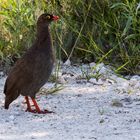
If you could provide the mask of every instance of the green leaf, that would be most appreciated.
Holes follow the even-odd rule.
[[[132,16],[129,16],[125,27],[123,31],[122,37],[123,35],[124,37],[129,30],[131,26],[132,22]]]
[[[117,3],[113,4],[110,8],[116,10],[120,9],[124,9],[124,10],[128,11],[128,6],[126,4],[122,3]]]
[[[125,40],[136,39],[140,38],[140,34],[132,34],[128,35],[125,39]]]

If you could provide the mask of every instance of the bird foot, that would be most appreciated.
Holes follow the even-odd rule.
[[[52,111],[50,111],[46,109],[44,110],[42,110],[36,113],[42,114],[44,114],[55,113]]]
[[[54,113],[53,111],[45,110],[47,109],[38,111],[36,109],[32,110],[34,109],[28,109],[27,107],[26,112],[36,113],[41,114],[43,114]]]

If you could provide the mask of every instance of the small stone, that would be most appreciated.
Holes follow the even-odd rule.
[[[13,115],[10,115],[9,118],[12,122],[15,118]]]
[[[59,77],[57,82],[60,84],[65,84],[66,82],[63,76],[61,77]]]
[[[100,74],[106,74],[108,70],[106,69],[108,68],[102,67],[99,71]]]
[[[94,78],[92,78],[88,81],[92,83],[97,83],[97,80]]]
[[[120,100],[116,99],[113,100],[111,105],[117,107],[123,107],[123,105]]]
[[[97,65],[96,68],[97,71],[100,71],[102,67],[103,68],[104,67],[104,63],[101,63]]]
[[[86,86],[89,87],[93,86],[93,84],[88,82],[87,81]]]
[[[76,83],[79,84],[87,84],[87,80],[83,79],[81,80],[76,80]]]
[[[36,139],[35,136],[31,136],[31,139]]]
[[[9,122],[8,118],[7,120],[6,118],[5,122]]]
[[[18,112],[15,112],[14,114],[15,116],[19,116],[22,115]]]
[[[101,118],[100,123],[104,123],[105,121],[106,120],[102,119]]]
[[[77,97],[82,97],[84,95],[80,94],[77,94]]]
[[[97,83],[97,84],[102,85],[103,83],[103,82],[100,78]]]
[[[90,66],[91,68],[95,66],[96,64],[97,63],[93,62],[89,64],[91,65]]]
[[[115,84],[115,81],[110,79],[107,79],[106,81],[111,84]]]
[[[120,99],[128,104],[132,104],[133,102],[132,98],[131,97],[127,97],[122,99]]]
[[[3,76],[5,74],[2,72],[0,72],[0,76]]]
[[[71,61],[68,59],[67,59],[64,64],[65,65],[70,66],[71,65]]]
[[[100,78],[98,81],[94,78],[92,78],[88,81],[91,83],[98,85],[102,85],[103,83],[103,82]]]

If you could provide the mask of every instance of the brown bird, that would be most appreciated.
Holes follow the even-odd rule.
[[[20,95],[26,96],[25,97],[25,98],[27,105],[27,111],[35,113],[41,113],[43,114],[51,112],[47,110],[41,111],[35,99],[36,94],[39,90],[47,81],[52,71],[54,63],[54,55],[52,45],[51,38],[49,30],[49,25],[52,21],[57,20],[60,18],[57,16],[52,15],[44,13],[38,18],[37,25],[37,36],[35,41],[31,48],[23,55],[23,57],[18,60],[13,67],[10,72],[6,80],[4,88],[5,100],[5,106],[4,104],[5,109],[8,109],[10,104]],[[30,102],[28,97],[31,97],[31,99],[35,107],[34,111],[31,107]]]

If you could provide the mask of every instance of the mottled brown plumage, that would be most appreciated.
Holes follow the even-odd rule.
[[[23,57],[18,60],[11,70],[6,80],[4,88],[5,100],[5,109],[8,109],[11,102],[15,100],[19,95],[21,95],[25,96],[26,101],[27,105],[27,110],[31,112],[34,112],[31,109],[29,101],[28,96],[30,96],[36,108],[36,112],[41,113],[40,108],[38,111],[38,106],[36,106],[35,95],[39,90],[47,81],[52,71],[54,62],[54,57],[49,29],[49,25],[53,20],[57,20],[58,16],[51,15],[47,14],[43,14],[38,18],[37,25],[37,36],[35,41],[31,48],[25,53]]]

